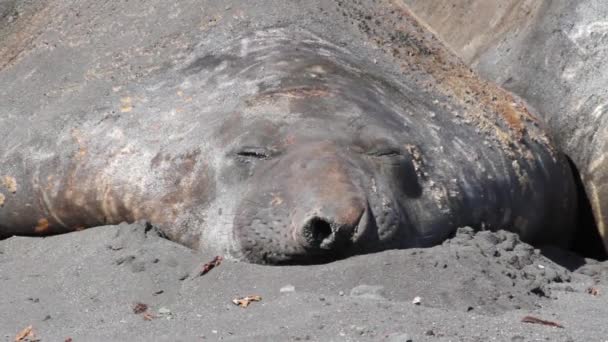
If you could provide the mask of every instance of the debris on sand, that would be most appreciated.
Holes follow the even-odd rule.
[[[148,311],[149,307],[148,305],[140,302],[137,303],[133,305],[133,313],[136,314],[142,314],[143,319],[147,321],[151,321],[153,319],[157,318],[157,316],[153,314]]]
[[[158,317],[163,317],[167,319],[167,320],[171,320],[174,319],[174,315],[172,311],[169,309],[165,307],[162,307],[158,309],[157,314],[158,312]],[[152,318],[157,318],[157,316],[151,315],[147,316],[149,317],[144,317],[144,319],[149,320],[154,319]]]
[[[416,305],[420,305],[422,300],[421,297],[417,296],[412,300],[412,304]]]
[[[203,265],[203,266],[198,276],[202,276],[206,274],[216,267],[218,267],[221,263],[223,259],[221,256],[215,256],[211,261]]]
[[[541,319],[531,316],[526,316],[520,321],[526,323],[538,324],[555,327],[560,328],[565,328],[562,325],[555,322],[545,320]]]
[[[283,286],[280,290],[280,293],[284,293],[295,292],[295,287],[292,285],[285,285],[287,286]]]
[[[16,342],[23,341],[28,341],[32,342],[34,341],[38,341],[40,340],[36,338],[35,333],[35,332],[32,325],[30,325],[20,331],[16,336],[14,341]]]
[[[257,295],[252,295],[254,296],[249,296],[236,298],[231,301],[235,304],[243,308],[244,308],[248,307],[251,303],[252,302],[258,302],[262,300],[262,297]]]
[[[144,320],[149,321],[153,320],[153,319],[157,318],[157,316],[149,312],[144,312],[143,316],[142,316]]]
[[[600,292],[600,290],[598,288],[594,287],[590,287],[587,289],[587,293],[593,296],[599,296]]]
[[[133,305],[133,313],[136,314],[140,314],[146,312],[148,309],[148,305],[140,302],[137,303]]]

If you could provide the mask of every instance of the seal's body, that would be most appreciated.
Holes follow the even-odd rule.
[[[363,6],[337,3],[335,13],[367,23],[354,29],[347,21],[341,29],[351,34],[349,44],[336,42],[336,33],[321,32],[314,24],[302,29],[297,20],[248,31],[231,28],[229,37],[207,33],[197,46],[169,66],[158,67],[143,79],[113,86],[111,93],[98,99],[84,99],[69,111],[40,107],[20,117],[9,111],[0,120],[2,137],[0,175],[4,177],[3,204],[0,213],[1,234],[53,234],[124,221],[146,220],[159,227],[170,239],[195,248],[211,249],[247,261],[266,263],[303,263],[325,261],[358,253],[437,244],[464,225],[485,229],[505,228],[517,231],[526,241],[564,243],[568,240],[575,209],[575,191],[569,168],[521,102],[493,85],[480,81],[405,12],[397,12],[387,1]],[[86,80],[73,91],[86,94]],[[385,18],[383,22],[367,19],[373,15]],[[62,101],[76,99],[64,91]],[[2,71],[5,75],[17,67],[13,64]]]

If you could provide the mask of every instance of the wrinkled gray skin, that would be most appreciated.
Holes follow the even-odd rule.
[[[407,77],[397,77],[387,59],[361,41],[345,47],[332,42],[345,26],[330,33],[322,21],[300,29],[297,17],[290,23],[238,31],[238,24],[225,34],[221,27],[197,36],[197,47],[172,60],[162,60],[145,71],[143,80],[123,78],[120,58],[103,69],[92,63],[82,67],[77,61],[43,66],[52,70],[49,77],[87,78],[73,81],[71,89],[61,85],[59,95],[38,108],[36,93],[47,86],[43,77],[36,83],[47,56],[32,54],[4,67],[0,74],[3,107],[0,116],[0,175],[5,181],[4,204],[0,211],[0,234],[52,234],[123,221],[146,220],[159,227],[170,239],[195,248],[211,250],[234,258],[261,263],[312,263],[385,249],[433,245],[442,241],[462,225],[491,229],[508,228],[519,233],[525,241],[564,244],[569,240],[575,208],[575,191],[568,165],[548,144],[525,135],[506,144],[462,119],[464,108],[431,88],[424,90]],[[259,1],[260,9],[251,9],[252,22],[261,13],[283,5]],[[105,72],[127,81],[120,84],[95,83]],[[539,133],[538,123],[526,121],[527,132]],[[107,89],[99,98],[89,97],[94,89]],[[156,16],[144,17],[146,23],[155,24]],[[23,68],[36,67],[24,78]],[[52,72],[66,68],[61,77]],[[19,98],[32,92],[31,99]],[[189,9],[186,1],[177,5]],[[78,26],[66,29],[80,32]],[[369,56],[376,53],[376,64]]]
[[[509,0],[505,1],[465,0],[444,1],[438,0],[403,0],[462,57],[482,76],[498,83],[522,97],[538,110],[548,124],[559,148],[569,156],[578,169],[593,211],[598,229],[608,252],[608,66],[608,2],[601,0]]]

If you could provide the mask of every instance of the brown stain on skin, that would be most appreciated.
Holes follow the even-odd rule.
[[[50,229],[50,225],[48,220],[46,218],[42,218],[38,220],[37,224],[34,228],[34,232],[38,234],[46,234],[48,233]]]
[[[67,232],[102,225],[145,220],[161,228],[171,238],[178,242],[180,236],[186,239],[191,239],[185,234],[192,234],[187,227],[177,228],[176,222],[192,208],[201,208],[213,195],[214,186],[210,169],[201,156],[201,151],[197,149],[179,154],[159,153],[149,160],[150,169],[143,172],[124,172],[131,165],[130,161],[141,152],[137,146],[122,138],[109,142],[75,128],[71,133],[74,149],[68,161],[57,158],[40,168],[38,177],[34,180],[39,209],[53,233]],[[41,234],[48,233],[43,222],[34,222],[32,226],[34,231]]]

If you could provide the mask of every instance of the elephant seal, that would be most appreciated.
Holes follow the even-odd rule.
[[[388,249],[427,246],[440,243],[462,225],[483,229],[511,229],[530,242],[568,244],[576,208],[574,183],[568,165],[551,143],[538,120],[528,112],[524,103],[496,86],[480,80],[407,13],[394,6],[391,1],[309,3],[295,9],[282,2],[265,1],[253,6],[235,0],[228,8],[236,13],[223,22],[209,1],[204,21],[192,13],[197,2],[179,1],[166,12],[156,9],[133,20],[119,17],[130,13],[128,8],[119,8],[106,23],[102,6],[91,15],[84,6],[78,16],[41,25],[46,31],[59,24],[62,40],[53,40],[53,34],[40,33],[38,39],[56,46],[50,51],[35,42],[8,62],[0,73],[3,109],[0,118],[0,173],[4,183],[0,227],[1,234],[48,235],[125,221],[148,220],[170,239],[194,248],[205,249],[250,262],[279,264],[323,262],[352,255]],[[161,13],[176,13],[180,21],[165,24],[161,33],[180,32],[164,41],[153,34]],[[51,2],[44,18],[61,11],[60,2]],[[91,18],[97,18],[93,38],[86,34]],[[320,15],[311,22],[307,7]],[[132,26],[115,28],[122,20]],[[122,41],[118,32],[130,32]]]
[[[465,0],[451,1],[449,5],[441,1],[403,0],[468,63],[484,77],[498,83],[522,97],[538,110],[555,138],[558,148],[567,154],[578,170],[587,198],[585,204],[591,203],[592,214],[586,224],[582,224],[579,230],[592,229],[598,240],[585,240],[581,250],[597,249],[596,257],[608,251],[608,139],[608,68],[604,65],[608,55],[607,45],[608,29],[605,19],[608,15],[608,4],[600,0],[566,1],[528,1],[520,0],[498,1]],[[595,247],[596,241],[603,241],[605,251],[601,251],[601,242]]]

